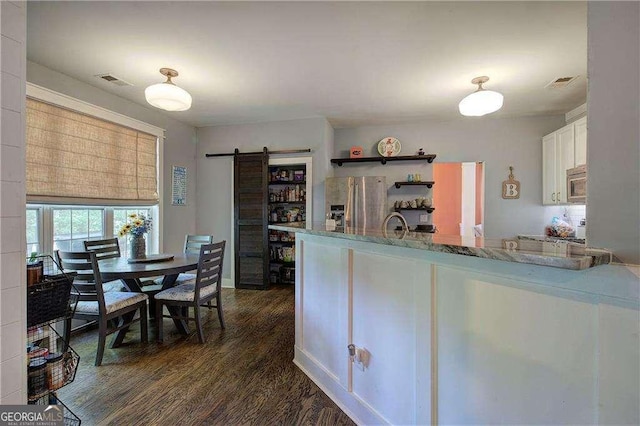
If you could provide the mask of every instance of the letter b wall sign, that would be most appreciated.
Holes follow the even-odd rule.
[[[517,181],[503,181],[502,190],[502,198],[507,199],[518,199],[520,196],[520,183]]]
[[[507,180],[502,182],[502,199],[520,199],[520,182],[514,179],[513,171],[513,167],[509,167],[510,173]]]

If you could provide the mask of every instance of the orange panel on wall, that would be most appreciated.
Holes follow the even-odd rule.
[[[461,211],[462,177],[462,167],[461,163],[435,163],[433,166],[433,179],[435,182],[433,189],[433,205],[435,208],[433,215],[433,223],[437,228],[439,233],[450,235],[460,235],[460,223],[462,219]]]

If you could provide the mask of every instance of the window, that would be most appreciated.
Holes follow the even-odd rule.
[[[147,252],[151,253],[159,249],[158,239],[159,235],[155,220],[158,216],[158,206],[140,206],[122,207],[105,206],[101,207],[93,206],[37,205],[27,205],[26,222],[27,256],[33,251],[44,254],[52,254],[55,250],[72,251],[84,251],[84,241],[118,237],[118,231],[127,221],[128,215],[134,213],[152,218],[153,222],[152,230],[147,235]],[[128,237],[118,238],[122,255],[126,257],[128,253]]]
[[[100,239],[104,238],[104,209],[60,208],[54,207],[52,211],[53,250],[76,251],[84,251],[84,246],[83,241],[91,239]]]
[[[36,208],[28,208],[26,212],[26,242],[27,256],[34,252],[41,253],[41,231],[42,227],[40,225],[40,209]]]
[[[150,208],[113,208],[113,230],[112,234],[114,237],[118,237],[120,248],[122,253],[126,253],[128,257],[129,249],[129,240],[127,236],[119,237],[118,236],[119,231],[123,225],[127,223],[127,219],[131,213],[132,214],[142,215],[147,218],[154,218]],[[149,254],[150,246],[152,245],[149,241],[146,246],[147,254]],[[148,239],[150,234],[147,234]]]

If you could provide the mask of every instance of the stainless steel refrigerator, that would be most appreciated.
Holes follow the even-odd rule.
[[[343,228],[372,229],[370,228],[380,229],[388,212],[387,199],[387,191],[386,176],[373,176],[371,177],[331,177],[326,179],[325,186],[325,209],[326,217],[335,219],[337,227]]]

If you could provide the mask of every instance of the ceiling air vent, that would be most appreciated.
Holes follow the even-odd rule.
[[[558,88],[563,88],[567,86],[572,82],[578,78],[580,76],[575,76],[571,77],[561,77],[554,80],[549,83],[544,87],[553,89]]]
[[[119,86],[133,86],[132,84],[125,81],[111,74],[100,74],[95,76],[106,81]]]

